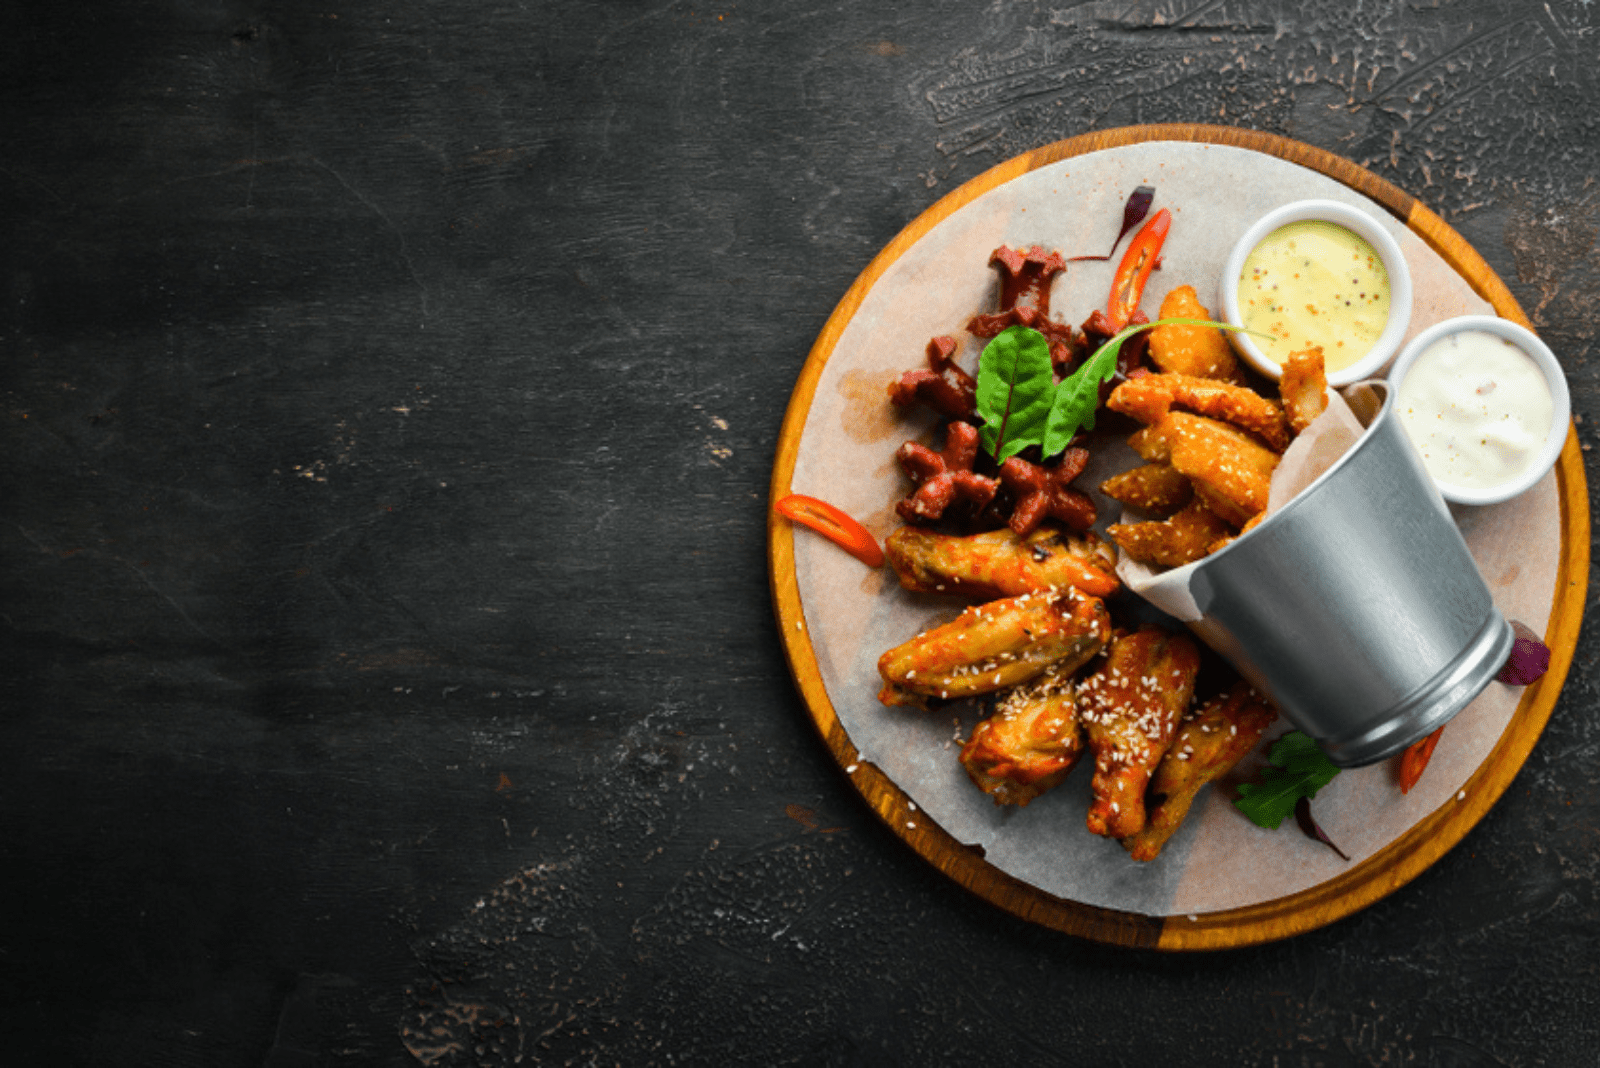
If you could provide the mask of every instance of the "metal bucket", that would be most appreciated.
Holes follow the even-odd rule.
[[[1157,605],[1186,619],[1194,632],[1225,657],[1295,725],[1318,741],[1334,763],[1351,768],[1385,759],[1436,730],[1481,692],[1506,661],[1514,640],[1445,504],[1394,413],[1394,393],[1380,380],[1363,384],[1373,401],[1366,412],[1351,403],[1366,428],[1357,442],[1313,483],[1247,535],[1203,560],[1158,576],[1140,592]]]

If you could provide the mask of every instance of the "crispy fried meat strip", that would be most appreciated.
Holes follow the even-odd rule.
[[[1250,752],[1278,716],[1275,708],[1241,680],[1227,692],[1206,702],[1181,724],[1173,743],[1152,777],[1147,796],[1149,811],[1144,829],[1122,841],[1133,860],[1152,861],[1185,819],[1199,790],[1227,773]]]
[[[1048,515],[1078,531],[1092,527],[1096,518],[1096,508],[1091,498],[1069,485],[1082,472],[1089,458],[1088,450],[1068,447],[1063,453],[1059,464],[1053,467],[1034,464],[1016,455],[1007,459],[999,471],[1000,480],[1013,495],[1016,503],[1008,523],[1011,530],[1021,536],[1029,535]]]
[[[1120,839],[1140,833],[1146,822],[1144,799],[1150,776],[1169,747],[1178,724],[1190,704],[1201,658],[1193,639],[1148,625],[1134,632],[1113,638],[1106,657],[1079,687],[1079,712],[1087,730],[1088,744],[1095,757],[1092,800],[1086,821],[1090,832]]]
[[[1120,587],[1114,575],[1115,552],[1092,531],[1068,533],[1053,525],[1045,525],[1023,539],[1007,528],[966,536],[948,535],[913,526],[900,527],[886,539],[885,553],[903,588],[917,592],[940,592],[984,600],[1048,590],[1055,587],[1070,587],[1094,597],[1108,597]]]
[[[1152,463],[1131,469],[1104,481],[1100,487],[1102,493],[1114,500],[1152,515],[1170,516],[1189,502],[1194,494],[1189,479],[1166,463]]]
[[[1211,327],[1168,324],[1150,330],[1149,354],[1152,363],[1162,371],[1220,380],[1242,385],[1245,381],[1233,351],[1221,331]],[[1158,318],[1182,318],[1213,321],[1213,316],[1200,302],[1193,287],[1185,284],[1170,291],[1162,301]]]
[[[990,502],[998,488],[996,480],[973,473],[979,440],[977,428],[965,422],[952,422],[947,426],[945,448],[938,453],[914,441],[908,441],[897,451],[896,456],[905,472],[919,487],[912,495],[896,504],[897,513],[907,522],[928,522],[939,519],[952,502],[959,498],[970,501],[975,510],[980,510]]]
[[[1145,563],[1172,567],[1181,566],[1206,556],[1216,548],[1219,540],[1232,539],[1233,530],[1201,500],[1196,499],[1166,520],[1111,525],[1106,532],[1131,558]]]
[[[957,341],[948,335],[930,339],[926,352],[929,369],[907,371],[887,389],[892,402],[903,409],[920,401],[945,417],[970,422],[976,421],[975,379],[954,361]]]
[[[1101,601],[1069,590],[1028,594],[971,607],[955,620],[929,630],[883,654],[877,667],[884,683],[878,699],[887,705],[911,705],[926,708],[929,698],[958,699],[989,693],[1028,681],[1058,662],[1074,670],[1101,649],[1111,633],[1109,616]]]
[[[1242,526],[1267,506],[1271,475],[1280,458],[1252,435],[1220,421],[1180,412],[1169,412],[1160,422],[1133,434],[1128,443],[1145,459],[1154,462],[1166,462],[1190,479],[1196,493],[1212,510],[1235,527]]]
[[[959,757],[973,783],[992,796],[997,805],[1025,806],[1034,798],[1059,784],[1073,769],[1085,749],[1076,708],[1076,694],[1071,672],[1058,663],[1029,683],[1011,690],[1000,702],[993,714],[977,725]]]
[[[1283,408],[1291,431],[1296,435],[1302,433],[1311,422],[1328,407],[1327,384],[1323,352],[1320,346],[1313,346],[1307,350],[1291,353],[1284,365],[1279,385]]]
[[[1110,395],[1107,404],[1111,409],[1131,416],[1148,425],[1157,423],[1174,407],[1226,422],[1260,436],[1273,450],[1282,452],[1289,440],[1289,428],[1283,411],[1278,404],[1243,386],[1180,374],[1151,374],[1124,382]]]

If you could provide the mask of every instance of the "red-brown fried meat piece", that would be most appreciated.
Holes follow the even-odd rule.
[[[1007,528],[966,536],[948,535],[913,526],[900,527],[887,538],[884,551],[903,588],[917,592],[940,592],[982,601],[1069,586],[1091,596],[1106,598],[1118,590],[1114,551],[1093,532],[1067,533],[1052,525],[1042,526],[1023,539]]]
[[[1110,617],[1101,601],[1069,590],[1040,594],[1026,594],[969,608],[953,621],[927,631],[883,654],[877,666],[884,683],[878,699],[887,705],[910,705],[927,708],[928,698],[957,699],[990,693],[1029,681],[1057,662],[1073,670],[1100,650],[1110,635]]]
[[[1133,859],[1141,861],[1153,860],[1185,819],[1200,788],[1222,777],[1250,752],[1278,716],[1275,708],[1241,680],[1225,693],[1212,698],[1184,721],[1151,780],[1146,800],[1150,806],[1144,829],[1121,842]]]
[[[1095,760],[1093,797],[1086,821],[1090,832],[1120,839],[1139,833],[1146,823],[1144,800],[1146,788],[1191,701],[1201,658],[1193,639],[1148,625],[1134,632],[1113,638],[1106,657],[1079,687],[1079,710]]]
[[[1044,674],[1007,694],[991,716],[979,723],[959,756],[973,783],[992,796],[996,804],[1022,806],[1062,781],[1072,770],[1085,749],[1077,712],[1072,672],[1063,661],[1050,667]]]
[[[919,487],[913,494],[896,505],[897,514],[906,522],[929,522],[941,518],[950,504],[959,498],[970,502],[975,512],[980,510],[992,500],[999,487],[998,481],[974,473],[973,466],[978,453],[979,437],[976,427],[965,422],[952,422],[947,426],[945,448],[939,453],[913,441],[906,441],[895,454],[905,472]]]
[[[900,379],[889,386],[889,395],[892,402],[903,409],[920,401],[945,417],[970,422],[976,420],[975,379],[954,361],[957,341],[947,335],[931,339],[927,347],[928,370],[914,370],[905,372]]]
[[[1085,530],[1093,526],[1096,518],[1096,507],[1087,494],[1072,488],[1070,484],[1083,470],[1089,458],[1088,450],[1080,448],[1069,448],[1064,451],[1058,464],[1052,467],[1032,463],[1019,456],[1009,457],[999,470],[1000,481],[1012,494],[1016,502],[1007,526],[1020,536],[1026,536],[1047,517],[1053,518],[1074,529]]]

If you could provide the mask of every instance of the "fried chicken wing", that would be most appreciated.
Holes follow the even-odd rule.
[[[1194,493],[1189,479],[1166,463],[1151,463],[1128,470],[1102,482],[1100,489],[1103,494],[1126,505],[1154,515],[1169,516],[1188,504]]]
[[[980,722],[961,751],[960,759],[973,783],[992,796],[996,804],[1022,806],[1062,781],[1076,765],[1085,748],[1077,711],[1076,690],[1069,667],[1059,661],[1036,679],[1009,692],[990,717]]]
[[[1233,529],[1201,500],[1197,499],[1166,520],[1111,525],[1106,532],[1130,557],[1144,563],[1175,567],[1198,560],[1213,551],[1219,541],[1232,538]]]
[[[1249,434],[1226,423],[1181,412],[1169,412],[1161,421],[1134,434],[1128,442],[1147,460],[1168,462],[1192,481],[1195,492],[1213,511],[1237,528],[1266,508],[1272,474],[1280,457]]]
[[[1092,531],[1068,533],[1048,524],[1021,539],[1008,528],[967,536],[946,535],[913,525],[899,528],[885,541],[886,556],[904,588],[918,592],[941,592],[985,600],[1069,586],[1093,597],[1108,597],[1120,587],[1114,574],[1115,552]]]
[[[1133,859],[1145,862],[1154,859],[1183,822],[1201,788],[1225,775],[1253,748],[1278,716],[1275,708],[1241,680],[1227,692],[1207,701],[1181,724],[1171,746],[1152,777],[1147,794],[1148,816],[1143,830],[1121,841]]]
[[[1243,384],[1245,380],[1232,349],[1222,332],[1213,327],[1169,324],[1153,328],[1149,333],[1149,354],[1152,362],[1163,372],[1170,372]],[[1200,302],[1193,287],[1185,284],[1170,291],[1163,300],[1159,312],[1159,318],[1185,318],[1211,321],[1214,317]]]
[[[1080,686],[1079,710],[1095,760],[1093,799],[1085,822],[1092,833],[1121,839],[1140,833],[1146,822],[1144,799],[1148,780],[1169,747],[1178,724],[1190,704],[1201,657],[1192,638],[1147,625],[1134,632],[1114,638],[1105,659]]]
[[[1258,435],[1275,451],[1283,451],[1289,440],[1289,426],[1280,405],[1243,386],[1181,374],[1156,374],[1130,379],[1117,387],[1110,395],[1106,405],[1111,409],[1131,416],[1148,425],[1158,423],[1174,407],[1226,422]]]
[[[957,699],[989,693],[1029,681],[1060,661],[1075,669],[1100,650],[1110,635],[1110,618],[1101,600],[1067,590],[1026,594],[969,608],[953,621],[927,631],[883,654],[877,667],[884,683],[878,699],[887,705],[910,705],[927,708],[928,698]]]
[[[1284,365],[1280,381],[1280,394],[1284,411],[1291,431],[1297,436],[1327,408],[1327,383],[1323,353],[1320,346],[1313,346],[1306,350],[1290,354]]]

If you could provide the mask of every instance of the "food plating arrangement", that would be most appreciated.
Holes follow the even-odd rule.
[[[958,338],[939,335],[926,344],[926,367],[908,370],[888,387],[888,400],[902,411],[923,405],[942,418],[942,444],[908,440],[894,453],[911,489],[894,507],[904,525],[889,535],[882,554],[903,589],[970,602],[957,618],[909,637],[878,660],[883,706],[930,711],[952,701],[986,700],[992,709],[960,744],[959,759],[973,785],[1002,806],[1024,806],[1062,782],[1086,754],[1093,764],[1087,831],[1118,840],[1136,861],[1153,861],[1184,819],[1200,789],[1228,774],[1280,721],[1279,701],[1245,656],[1217,656],[1172,617],[1153,621],[1132,603],[1123,578],[1185,568],[1234,546],[1291,499],[1274,501],[1274,476],[1288,451],[1333,404],[1349,418],[1350,408],[1329,385],[1329,371],[1372,367],[1374,353],[1386,363],[1409,313],[1410,282],[1392,239],[1379,254],[1347,207],[1309,202],[1277,210],[1242,238],[1221,291],[1232,322],[1218,322],[1184,279],[1168,287],[1153,322],[1139,308],[1174,220],[1166,207],[1145,221],[1157,190],[1142,185],[1128,197],[1118,246],[1131,233],[1104,304],[1076,328],[1052,315],[1051,284],[1075,259],[1039,245],[995,248],[989,262],[998,274],[998,308],[973,314],[966,330],[986,342],[975,375],[957,363]],[[1494,336],[1451,332],[1426,352],[1402,389],[1402,423],[1434,473],[1441,452],[1488,484],[1526,475],[1554,417],[1544,374],[1521,350]],[[1312,736],[1293,730],[1273,743],[1258,778],[1237,785],[1236,808],[1259,825],[1275,829],[1292,813],[1305,833],[1340,851],[1311,816],[1310,799],[1340,771]],[[1094,499],[1074,483],[1087,468],[1097,419],[1126,427],[1126,443],[1140,461],[1093,487],[1124,510],[1116,522],[1103,523]],[[1493,662],[1466,689],[1440,696],[1428,725],[1448,719],[1498,671],[1504,683],[1527,683],[1542,646],[1530,632],[1510,667],[1511,629],[1495,615],[1502,638],[1484,647]],[[872,534],[832,506],[793,494],[776,505],[870,564],[879,559]],[[1490,415],[1419,429],[1421,397],[1462,393],[1517,401],[1477,443],[1464,443]],[[1402,793],[1416,786],[1438,741],[1442,724],[1400,746],[1395,775]],[[1407,303],[1390,308],[1396,288]]]

